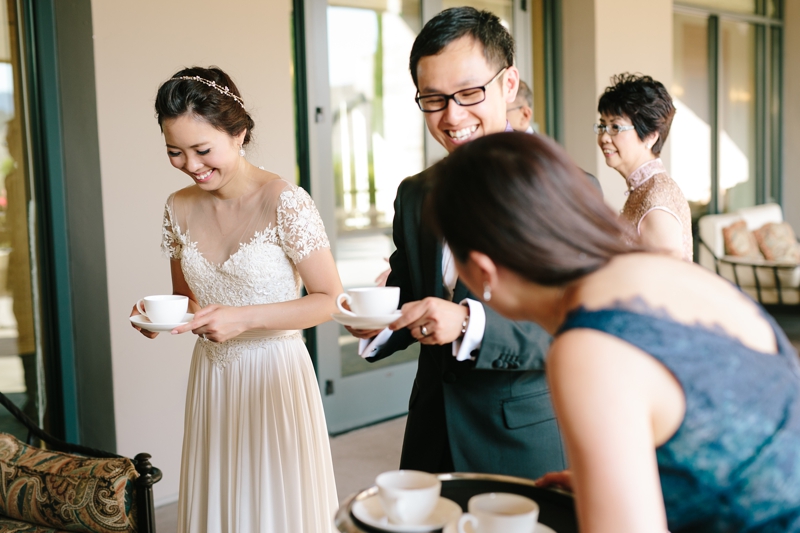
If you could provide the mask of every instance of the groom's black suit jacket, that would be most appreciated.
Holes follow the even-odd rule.
[[[440,346],[422,345],[415,379],[409,403],[409,411],[400,467],[435,472],[447,467],[448,448],[455,471],[505,474],[535,478],[547,472],[566,469],[565,457],[544,373],[545,356],[551,337],[535,324],[504,319],[485,305],[486,325],[481,348],[473,352],[476,361],[458,362],[452,354],[452,344]],[[401,287],[401,304],[429,297],[443,297],[442,266],[442,244],[422,221],[422,207],[431,187],[434,167],[402,181],[396,197],[393,236],[397,250],[390,256],[391,272],[386,285]],[[408,329],[396,331],[370,361],[379,360],[407,347],[415,341]],[[467,297],[475,299],[459,281],[452,301],[458,302]]]

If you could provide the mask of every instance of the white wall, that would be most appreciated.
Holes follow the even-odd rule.
[[[177,499],[185,391],[194,336],[172,338],[165,334],[150,342],[130,327],[128,316],[135,301],[146,294],[171,293],[168,260],[160,255],[161,224],[164,203],[169,193],[190,184],[187,178],[169,165],[152,106],[159,84],[182,67],[218,65],[233,77],[256,124],[255,141],[248,151],[249,160],[291,179],[294,175],[294,138],[290,32],[291,0],[232,0],[224,3],[208,0],[187,0],[119,2],[92,1],[99,133],[109,294],[115,410],[118,452],[129,456],[144,451],[153,455],[152,462],[163,470],[164,478],[155,488],[157,504]]]
[[[784,155],[783,166],[785,218],[791,223],[796,233],[800,236],[800,149],[800,131],[798,127],[800,123],[800,81],[800,0],[786,0],[784,6],[784,78],[783,101],[784,110],[783,121],[783,126],[784,135],[783,139]]]
[[[571,0],[563,2],[562,21],[563,25],[564,119],[565,147],[576,162],[589,172],[596,174],[602,185],[607,202],[617,210],[624,204],[624,179],[615,171],[606,166],[591,128],[597,119],[597,101],[613,75],[625,72],[646,74],[661,82],[669,89],[672,83],[673,58],[672,43],[672,0]],[[662,154],[666,165],[669,161],[668,143]]]

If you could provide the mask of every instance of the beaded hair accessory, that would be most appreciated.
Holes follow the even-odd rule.
[[[212,80],[208,80],[199,76],[179,76],[171,79],[176,80],[188,80],[200,82],[216,90],[222,94],[230,97],[236,101],[244,110],[245,108],[243,101],[240,97],[231,92],[228,86],[222,86],[217,84]]]

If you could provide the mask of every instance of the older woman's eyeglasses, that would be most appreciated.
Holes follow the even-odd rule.
[[[451,99],[460,106],[471,106],[476,105],[484,101],[486,97],[486,88],[499,78],[508,67],[504,67],[488,82],[483,86],[469,88],[461,90],[449,95],[438,94],[421,96],[418,93],[415,100],[422,112],[429,113],[440,111],[446,109]]]
[[[628,131],[636,128],[632,125],[623,125],[611,124],[607,125],[603,124],[594,124],[593,128],[595,134],[600,135],[607,133],[611,136],[615,136],[623,131]]]

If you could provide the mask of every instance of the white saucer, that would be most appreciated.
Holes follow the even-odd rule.
[[[418,525],[398,525],[389,523],[378,496],[374,495],[362,500],[358,500],[353,503],[351,512],[357,519],[367,525],[382,531],[395,532],[420,533],[433,531],[443,528],[447,523],[455,522],[462,513],[460,506],[447,498],[440,497],[434,510],[426,520],[426,524]]]
[[[135,315],[130,317],[130,321],[135,325],[143,329],[153,332],[166,332],[170,331],[176,327],[183,325],[191,321],[195,315],[191,313],[186,313],[180,322],[176,323],[153,323],[146,317],[142,315]]]
[[[536,527],[533,533],[556,533],[553,529],[541,523],[537,523]],[[458,533],[457,525],[457,521],[454,521],[447,524],[444,528],[443,533]],[[470,533],[473,531],[471,524],[465,524],[465,532]]]
[[[390,314],[378,316],[357,316],[355,317],[341,313],[333,313],[331,316],[335,321],[343,325],[352,327],[358,329],[380,329],[384,328],[402,316],[401,310]]]

